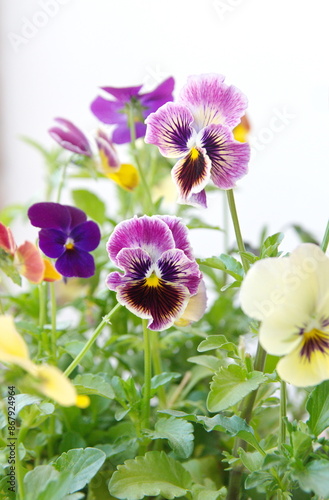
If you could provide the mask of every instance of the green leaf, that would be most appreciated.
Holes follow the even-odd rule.
[[[24,500],[62,500],[64,496],[69,493],[70,485],[72,480],[72,476],[70,472],[60,473],[54,469],[53,465],[42,465],[36,467],[27,473],[24,478],[25,492]]]
[[[310,415],[310,417],[307,423],[311,431],[317,436],[326,429],[329,425],[329,381],[324,381],[313,390],[310,395],[308,399],[306,404],[306,408]]]
[[[198,484],[194,484],[192,488],[192,500],[216,500],[225,499],[226,497],[227,491],[225,487],[224,487],[219,490],[212,490],[204,486]]]
[[[225,264],[217,257],[213,256],[214,257],[207,258],[197,259],[197,262],[201,265],[202,265],[216,269],[223,270],[223,272],[226,268]]]
[[[255,472],[261,469],[264,461],[264,458],[263,454],[257,451],[253,452],[247,452],[241,448],[239,448],[238,452],[241,460],[245,467],[251,472]]]
[[[102,224],[104,223],[106,216],[106,207],[104,202],[100,200],[98,196],[91,192],[83,189],[80,189],[72,191],[72,195],[75,205],[82,210],[92,219]]]
[[[244,271],[242,266],[240,262],[230,255],[224,254],[220,254],[220,258],[224,264],[226,269],[226,272],[239,281],[242,281],[244,275]]]
[[[95,448],[87,448],[81,449],[73,449],[63,454],[55,461],[54,466],[58,471],[70,471],[73,477],[68,493],[73,493],[82,489],[98,471],[103,464],[106,458],[105,452]]]
[[[294,473],[293,477],[298,480],[300,486],[304,491],[309,492],[313,492],[317,495],[324,499],[329,499],[329,483],[328,479],[329,475],[329,461],[321,459],[319,460],[315,460],[307,464],[306,467]]]
[[[14,220],[19,216],[23,214],[25,215],[27,211],[25,205],[14,204],[9,206],[8,206],[1,210],[0,213],[0,222],[4,224],[6,226],[10,226],[13,221]]]
[[[151,393],[153,396],[155,392],[159,387],[164,385],[170,382],[175,379],[181,378],[181,374],[176,372],[164,372],[160,374],[153,376],[151,380]]]
[[[133,460],[127,460],[123,465],[119,465],[117,470],[113,475],[109,483],[109,490],[112,495],[121,500],[140,500],[146,496],[154,496],[161,495],[166,499],[171,499],[185,495],[191,486],[191,479],[190,475],[179,462],[168,456],[164,452],[152,451],[142,457],[138,457]]]
[[[193,453],[193,442],[194,438],[193,433],[193,425],[185,420],[179,419],[172,417],[168,418],[160,418],[155,425],[155,431],[149,431],[148,434],[152,439],[167,439],[170,446],[178,457],[187,458]]]
[[[203,366],[208,368],[214,372],[219,368],[221,361],[217,357],[209,355],[200,355],[198,356],[193,356],[187,359],[188,362],[194,363],[198,365]]]
[[[293,456],[297,459],[303,460],[307,458],[312,451],[312,440],[311,436],[301,431],[298,430],[291,433],[291,441],[293,448]]]
[[[226,409],[234,405],[243,399],[249,393],[258,388],[259,385],[268,379],[259,371],[248,372],[243,368],[234,364],[232,364],[227,367],[221,367],[214,376],[210,385],[210,391],[207,400],[207,407],[210,412],[218,412]]]
[[[279,232],[272,235],[265,239],[265,240],[262,245],[260,254],[260,258],[273,257],[279,256],[281,252],[278,251],[278,248],[284,237],[284,234]]]
[[[1,248],[0,249],[0,269],[16,284],[20,286],[21,286],[21,278],[13,262],[13,258],[8,254]]]
[[[218,226],[215,226],[207,223],[198,219],[199,218],[192,218],[187,225],[188,228],[191,229],[208,229],[220,231],[224,231]]]
[[[19,394],[15,396],[16,404],[15,402],[16,416],[18,416],[19,412],[26,406],[27,406],[40,403],[41,400],[40,397],[28,395],[29,394]]]
[[[73,385],[74,384],[79,394],[96,395],[104,397],[110,399],[114,399],[115,395],[111,385],[105,381],[103,377],[99,375],[89,374],[83,374],[81,375],[77,375],[73,381]]]
[[[230,351],[237,352],[237,347],[232,342],[228,342],[228,341],[224,335],[211,335],[201,342],[197,348],[198,352],[204,352],[209,350],[218,349],[222,349]]]

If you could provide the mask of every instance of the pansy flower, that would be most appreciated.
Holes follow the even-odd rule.
[[[38,284],[43,280],[45,268],[45,265],[40,253],[36,246],[30,242],[26,241],[21,245],[17,246],[10,228],[5,226],[0,222],[0,248],[4,251],[6,256],[10,259],[11,265],[19,274],[27,278],[31,283]],[[1,267],[1,258],[0,260],[0,269]]]
[[[259,333],[259,340],[264,349],[272,355],[282,356],[277,365],[277,371],[282,379],[296,386],[302,387],[315,385],[329,378],[329,258],[315,244],[301,244],[289,257],[279,258],[268,258],[256,262],[246,276],[242,284],[240,297],[242,308],[246,314],[262,322]]]
[[[147,117],[146,121],[147,127],[145,142],[157,145],[162,156],[179,159],[172,170],[172,177],[177,186],[180,197],[179,202],[206,206],[206,195],[204,189],[210,178],[216,186],[223,189],[230,189],[234,187],[237,180],[246,174],[250,153],[249,145],[235,140],[231,129],[238,125],[247,105],[246,97],[235,87],[225,85],[223,76],[210,74],[190,77],[175,103],[169,102]]]
[[[95,272],[95,265],[93,257],[89,253],[98,247],[100,240],[100,231],[97,224],[92,221],[88,221],[85,213],[80,209],[70,206],[57,203],[47,202],[33,204],[28,211],[28,216],[32,225],[41,228],[39,232],[39,245],[44,254],[51,258],[57,259],[55,266],[57,271],[62,275],[66,277],[76,277],[87,278],[93,276]]]
[[[61,126],[56,126],[49,129],[48,131],[52,138],[63,148],[72,152],[82,155],[90,157],[92,154],[90,145],[88,140],[82,131],[77,127],[70,121],[66,119],[62,118],[55,118],[55,121]]]
[[[131,141],[129,122],[130,107],[132,110],[135,123],[136,139],[145,136],[146,125],[143,123],[146,117],[168,101],[172,101],[173,97],[174,79],[170,77],[160,84],[151,92],[145,93],[141,92],[142,85],[131,87],[122,88],[108,87],[102,87],[102,89],[113,97],[112,101],[99,96],[91,103],[91,110],[100,121],[107,124],[116,125],[112,137],[113,142],[117,144],[127,143]]]
[[[98,130],[95,138],[99,153],[101,166],[104,175],[112,180],[122,188],[128,191],[132,191],[139,183],[139,177],[138,170],[132,164],[121,164],[117,152],[113,143],[109,136],[102,130]]]
[[[54,400],[63,406],[70,406],[75,405],[84,408],[88,405],[88,401],[86,400],[86,396],[78,396],[75,388],[67,377],[56,367],[45,364],[37,365],[31,361],[27,345],[22,337],[17,331],[12,316],[0,315],[0,361],[19,366],[28,372],[35,379],[34,388],[46,396]]]
[[[124,221],[117,225],[109,239],[107,247],[110,258],[124,273],[114,272],[108,275],[106,282],[109,289],[117,292],[117,300],[137,316],[149,320],[148,327],[152,330],[163,330],[168,328],[182,316],[187,307],[190,298],[197,294],[202,277],[199,267],[194,259],[188,239],[188,230],[179,218],[171,216],[145,216]]]

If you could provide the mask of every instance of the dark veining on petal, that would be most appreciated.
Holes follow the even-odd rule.
[[[317,351],[328,354],[329,356],[329,335],[315,328],[308,332],[301,331],[303,338],[301,351],[300,352],[301,357],[305,357],[309,362],[312,354]]]
[[[207,176],[207,167],[206,160],[204,156],[200,150],[196,148],[192,148],[189,153],[181,163],[176,173],[177,179],[178,184],[183,195],[183,197],[187,197],[190,193],[193,187],[200,185],[204,181]]]

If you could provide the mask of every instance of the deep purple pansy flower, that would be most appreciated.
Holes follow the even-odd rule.
[[[151,92],[145,93],[141,93],[142,85],[131,87],[122,88],[108,87],[100,87],[106,92],[111,95],[114,99],[110,100],[98,97],[91,103],[91,110],[100,121],[107,124],[117,125],[113,132],[112,141],[117,144],[127,143],[131,141],[131,137],[128,120],[129,106],[132,107],[134,115],[136,138],[144,137],[146,129],[144,122],[145,118],[151,113],[154,112],[161,106],[167,102],[173,100],[174,79],[170,77],[163,82]]]
[[[88,140],[82,131],[71,122],[63,118],[55,118],[55,120],[60,126],[56,126],[49,129],[48,131],[52,138],[63,148],[75,153],[90,157],[92,154],[91,148]]]
[[[117,225],[109,239],[107,247],[110,258],[124,273],[113,272],[108,275],[106,282],[109,289],[117,292],[117,300],[137,316],[149,320],[148,327],[152,330],[163,330],[168,328],[183,315],[189,300],[199,292],[202,275],[192,253],[188,238],[188,230],[178,217],[171,216],[145,216],[124,221]],[[202,307],[205,308],[205,301],[202,301]]]
[[[227,86],[224,82],[224,76],[210,74],[190,77],[187,83],[180,93],[178,101],[174,103],[167,103],[146,119],[147,128],[145,142],[157,145],[163,156],[179,159],[172,170],[173,179],[177,186],[180,197],[179,202],[206,206],[206,195],[204,189],[210,178],[218,188],[227,189],[234,187],[236,181],[246,174],[250,153],[249,144],[237,142],[234,138],[232,130],[239,122],[247,106],[247,99],[235,86]]]
[[[33,204],[28,211],[28,216],[32,225],[41,228],[39,232],[39,244],[40,248],[48,257],[57,259],[55,266],[58,272],[66,277],[76,277],[87,278],[93,276],[95,272],[95,268],[94,259],[89,253],[97,248],[99,244],[101,235],[97,224],[92,221],[88,221],[85,213],[80,209],[70,206],[57,203],[47,202]]]

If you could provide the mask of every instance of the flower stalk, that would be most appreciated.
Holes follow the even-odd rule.
[[[151,388],[152,362],[151,357],[151,348],[150,333],[151,333],[147,327],[147,320],[143,319],[142,322],[143,327],[144,349],[144,380],[143,403],[142,428],[150,428],[150,410]]]

